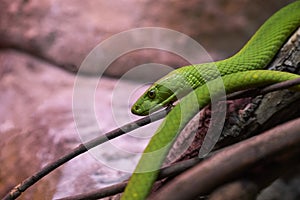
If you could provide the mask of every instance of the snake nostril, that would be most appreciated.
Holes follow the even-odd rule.
[[[140,110],[140,106],[136,105],[135,104],[132,108],[132,112],[135,113],[137,113],[138,110]]]

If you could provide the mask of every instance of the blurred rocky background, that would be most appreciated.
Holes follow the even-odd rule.
[[[275,11],[292,1],[228,0],[207,1],[203,0],[179,1],[172,0],[166,1],[136,0],[122,1],[68,0],[61,1],[57,0],[0,0],[0,164],[0,197],[6,194],[11,188],[46,164],[75,147],[81,142],[73,119],[72,94],[77,70],[84,59],[95,46],[116,33],[134,28],[145,27],[162,27],[172,29],[186,34],[198,41],[215,60],[226,58],[239,50],[262,23]],[[119,182],[127,178],[128,174],[106,167],[88,153],[79,157],[52,173],[23,194],[20,199],[51,199],[88,191],[101,187]],[[140,64],[152,62],[161,63],[174,67],[182,66],[186,62],[169,53],[152,50],[143,50],[123,56],[111,65],[105,72],[106,77],[102,78],[103,86],[97,89],[96,101],[99,105],[97,112],[101,117],[102,125],[101,129],[102,133],[118,126],[114,121],[110,108],[111,91],[117,83],[117,79],[129,70]],[[119,97],[118,108],[116,115],[124,116],[125,120],[130,121],[124,113],[128,113],[130,106]],[[139,87],[138,83],[127,82],[123,84],[123,91],[127,92],[134,88]],[[92,71],[85,71],[85,78],[87,83],[95,78]],[[120,141],[121,145],[135,149],[129,137],[127,141]],[[137,143],[136,148],[142,149],[143,145]],[[84,126],[90,127],[88,120]]]

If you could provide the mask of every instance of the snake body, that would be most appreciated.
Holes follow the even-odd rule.
[[[153,84],[137,101],[132,108],[133,113],[139,115],[146,115],[152,112],[170,104],[180,98],[185,96],[170,112],[151,139],[142,156],[122,196],[122,200],[143,199],[147,197],[158,174],[158,170],[161,166],[165,157],[169,150],[173,140],[195,114],[202,108],[210,103],[210,94],[217,93],[221,88],[219,83],[214,79],[221,75],[223,79],[224,86],[227,94],[243,89],[267,85],[292,79],[300,76],[288,73],[262,70],[265,66],[271,62],[273,58],[287,39],[300,25],[300,1],[298,0],[288,5],[277,12],[266,21],[258,30],[243,48],[235,55],[227,59],[213,63],[207,63],[183,67],[173,71]],[[212,87],[208,88],[205,84],[209,80]],[[192,89],[194,92],[188,94]],[[300,90],[298,86],[294,88]]]

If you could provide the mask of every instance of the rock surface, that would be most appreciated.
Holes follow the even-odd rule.
[[[72,0],[58,1],[18,0],[14,1],[2,0],[0,10],[0,46],[15,48],[35,55],[47,61],[72,71],[76,71],[87,54],[93,48],[100,42],[119,32],[138,27],[162,27],[172,29],[184,33],[197,40],[211,55],[215,59],[223,58],[231,55],[241,48],[258,27],[266,19],[279,8],[288,3],[274,0],[262,2],[258,0],[253,1],[237,0],[239,1],[221,0],[216,1],[194,0],[188,2],[172,1],[155,2],[148,0],[141,1],[133,0],[121,2],[101,1],[89,1]],[[148,61],[168,64],[177,67],[182,64],[172,57],[166,57],[164,53],[154,52],[156,53],[137,53],[116,63],[106,73],[112,76],[119,76],[136,65]]]
[[[121,91],[133,91],[137,84],[123,81],[117,86],[117,81],[103,77],[95,89],[94,83],[99,79],[88,77],[81,77],[86,90],[96,91],[95,100],[91,98],[96,107],[90,114],[88,108],[94,104],[89,105],[89,96],[78,98],[73,95],[74,90],[80,90],[80,86],[74,86],[77,77],[63,70],[23,54],[12,51],[4,51],[0,53],[1,67],[1,81],[0,90],[2,95],[0,99],[1,107],[0,129],[1,137],[0,143],[1,147],[0,194],[2,196],[15,185],[39,170],[47,163],[52,161],[65,154],[80,143],[96,137],[105,132],[122,125],[132,119],[137,119],[129,113],[128,94],[135,94]],[[136,135],[122,137],[81,156],[65,165],[51,174],[23,195],[25,199],[52,199],[52,197],[61,197],[109,185],[123,180],[128,177],[126,170],[132,170],[134,165],[138,158],[138,154],[127,154],[123,151],[136,152],[142,152],[157,123],[132,133]],[[134,139],[139,135],[145,137],[145,140]],[[116,99],[121,99],[125,101],[112,101],[113,94]],[[123,159],[130,155],[131,159]]]
[[[274,0],[262,2],[258,0],[252,1],[240,0],[236,1],[222,0],[214,1],[194,0],[186,2],[176,1],[165,1],[159,2],[147,0],[113,1],[47,0],[43,1],[33,0],[1,0],[0,13],[0,126],[0,152],[1,156],[0,177],[0,197],[4,195],[14,186],[38,170],[47,163],[62,155],[80,143],[82,135],[78,135],[73,116],[72,97],[76,75],[62,70],[76,71],[87,54],[100,42],[119,32],[138,27],[153,26],[169,28],[187,34],[201,43],[214,59],[220,59],[230,55],[237,51],[253,33],[261,23],[280,7],[288,3]],[[27,191],[20,198],[25,199],[51,199],[88,191],[124,180],[129,174],[115,170],[110,166],[106,167],[94,153],[87,153],[70,162],[47,177]],[[122,82],[116,97],[111,93],[119,82],[113,79],[101,78],[101,87],[97,88],[95,96],[97,118],[101,123],[100,131],[87,117],[79,126],[87,129],[89,139],[135,118],[128,113],[130,105],[139,93],[132,93],[141,86],[128,82]],[[134,52],[119,59],[104,73],[109,76],[119,77],[127,71],[139,64],[150,62],[157,62],[177,67],[187,63],[183,59],[165,52],[151,50],[147,51]],[[135,138],[128,136],[113,144],[130,151],[135,152],[141,151],[147,140],[138,143]],[[119,158],[125,154],[116,150],[99,153],[109,161],[120,160],[119,165],[128,166],[133,166],[137,159],[136,155],[125,161]],[[147,127],[134,134],[148,138],[157,124],[152,127]],[[96,80],[92,77],[84,77],[87,86]],[[79,110],[79,115],[85,116],[85,110]],[[111,106],[116,109],[115,113],[111,110]],[[112,98],[118,100],[112,103]],[[125,100],[123,95],[127,95]]]

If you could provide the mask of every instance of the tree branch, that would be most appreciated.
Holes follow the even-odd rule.
[[[299,154],[300,134],[300,118],[276,127],[262,134],[246,140],[226,148],[227,149],[208,159],[182,174],[178,176],[171,182],[164,187],[159,191],[153,195],[150,199],[160,200],[161,199],[194,199],[198,196],[210,193],[215,188],[236,177],[253,168],[258,163],[269,161],[288,152]],[[299,156],[297,158],[299,161]]]
[[[243,200],[256,199],[259,192],[278,178],[281,177],[289,172],[299,169],[300,160],[299,159],[299,150],[296,152],[291,152],[290,155],[284,156],[265,165],[259,167],[259,170],[255,169],[251,170],[251,172],[244,176],[240,177],[236,180],[223,185],[215,190],[214,192],[210,194],[209,200],[225,200],[229,199],[234,200]],[[285,166],[289,166],[288,168]]]

